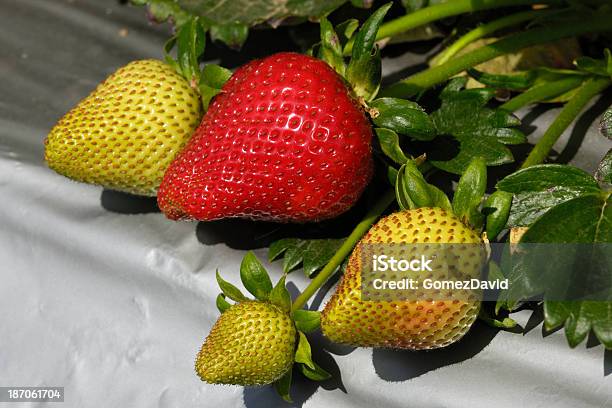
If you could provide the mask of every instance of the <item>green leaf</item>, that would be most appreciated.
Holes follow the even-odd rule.
[[[384,128],[376,128],[375,130],[382,150],[385,155],[395,162],[399,164],[405,163],[408,159],[402,150],[399,144],[399,139],[397,134],[392,130]]]
[[[342,53],[342,47],[338,36],[332,25],[324,16],[320,21],[320,27],[321,43],[319,48],[318,57],[329,64],[339,75],[344,76],[346,67]]]
[[[222,279],[220,275],[218,269],[216,272],[216,279],[221,290],[226,297],[237,302],[241,302],[247,300],[248,300],[237,287],[230,283]]]
[[[460,179],[453,199],[453,211],[464,223],[468,223],[478,230],[482,225],[482,215],[478,210],[486,189],[487,170],[485,160],[479,157],[473,159]]]
[[[223,25],[238,22],[250,26],[256,25],[267,22],[276,25],[285,18],[296,17],[318,18],[328,14],[346,2],[346,0],[314,0],[306,1],[284,0],[234,0],[221,3],[217,0],[131,0],[136,4],[147,4],[153,9],[154,7],[165,14],[155,17],[165,19],[175,16],[180,13],[189,13],[200,16],[210,25]]]
[[[509,227],[520,226],[529,226],[549,209],[559,204],[588,193],[596,193],[600,190],[598,185],[591,175],[580,169],[568,165],[547,164],[528,167],[510,175],[498,182],[496,187],[500,190],[514,194],[510,215],[507,223]]]
[[[244,257],[241,263],[240,270],[240,274],[242,282],[246,289],[259,300],[268,300],[272,287],[272,283],[268,274],[268,273],[252,251],[249,251]]]
[[[292,380],[292,368],[289,368],[285,374],[278,380],[274,383],[274,387],[277,392],[281,398],[287,402],[291,403],[293,402],[290,396],[290,391]]]
[[[293,316],[297,329],[305,333],[309,333],[317,330],[320,326],[320,312],[316,311],[312,311],[300,309],[293,312]]]
[[[489,87],[500,89],[517,90],[523,90],[532,86],[537,76],[536,71],[527,71],[509,75],[499,74],[491,74],[480,71],[474,68],[467,69],[468,74],[479,82]]]
[[[313,361],[314,369],[310,368],[307,364],[299,364],[298,366],[303,375],[309,379],[315,381],[323,381],[331,378],[332,375],[315,363]]]
[[[352,56],[346,71],[346,79],[351,84],[356,95],[370,101],[376,94],[380,86],[381,76],[381,65],[380,52],[375,43],[377,33],[384,17],[393,3],[387,3],[381,7],[368,18],[356,35],[352,51]]]
[[[242,47],[248,36],[248,25],[241,23],[236,22],[220,25],[213,25],[210,29],[211,40],[223,42],[231,48],[238,50]]]
[[[296,351],[294,361],[300,363],[305,364],[309,368],[316,371],[316,367],[312,359],[311,347],[305,334],[299,331],[298,330],[299,336],[299,342]]]
[[[512,154],[504,144],[524,143],[525,139],[524,135],[518,130],[510,127],[519,124],[519,120],[511,114],[500,110],[494,110],[486,107],[487,102],[494,96],[494,90],[485,88],[462,90],[467,78],[461,77],[451,80],[441,94],[441,107],[430,116],[439,135],[449,135],[455,138],[459,143],[459,153],[453,159],[446,161],[435,160],[430,163],[443,170],[457,174],[462,174],[473,158],[479,156],[483,158],[487,166],[494,166],[509,163],[514,161]]]
[[[430,118],[424,110],[417,103],[403,99],[393,98],[380,98],[370,102],[370,107],[376,109],[378,115],[372,115],[372,120],[376,126],[390,129],[400,134],[409,136],[415,139],[427,141],[433,139],[436,135],[436,131]]]
[[[605,186],[609,186],[612,185],[612,149],[610,149],[599,164],[597,169],[595,173],[595,177],[598,182]]]
[[[612,198],[609,193],[598,192],[581,196],[560,204],[551,209],[533,224],[523,236],[520,242],[543,242],[566,243],[612,243]]]
[[[513,194],[499,190],[496,191],[488,197],[483,206],[483,213],[486,217],[486,228],[487,236],[490,240],[494,240],[505,227],[508,220],[512,202]]]
[[[528,245],[521,246],[515,253],[522,257],[505,273],[510,281],[509,287],[514,291],[514,298],[518,294],[526,299],[544,292],[545,326],[550,329],[565,325],[565,332],[570,346],[574,347],[583,341],[592,328],[599,340],[608,348],[612,348],[612,282],[610,278],[610,266],[612,256],[606,246],[612,243],[612,194],[600,192],[587,194],[554,206],[533,224],[521,239],[521,244],[539,245],[552,243],[573,245],[555,245],[544,257],[539,253],[540,259],[531,256]],[[597,293],[597,299],[586,297],[581,300],[572,294]],[[506,294],[506,298],[512,298],[513,294]],[[599,247],[594,244],[604,244]]]
[[[271,261],[278,259],[282,255],[284,255],[283,264],[284,273],[288,273],[294,270],[301,264],[303,268],[305,275],[309,277],[313,275],[325,266],[342,244],[345,239],[308,239],[286,238],[275,242],[270,246],[268,256]]]
[[[532,166],[518,171],[508,176],[497,183],[496,187],[501,190],[514,193],[529,192],[536,192],[548,190],[556,186],[587,192],[594,192],[600,189],[590,174],[578,168],[566,165],[554,164],[544,164]]]
[[[270,293],[269,297],[269,301],[273,304],[277,305],[283,310],[287,312],[291,311],[291,298],[290,294],[287,289],[285,283],[286,279],[286,275],[283,275],[280,279],[277,284]]]
[[[222,293],[217,296],[216,301],[216,305],[221,314],[222,313],[226,312],[225,311],[231,307],[231,304],[226,301],[225,299],[225,295]]]

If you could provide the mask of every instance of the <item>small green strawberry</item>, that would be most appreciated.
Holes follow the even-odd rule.
[[[45,141],[45,159],[49,167],[58,173],[74,180],[101,185],[107,188],[147,196],[154,196],[168,166],[189,139],[199,122],[201,111],[199,95],[177,71],[166,63],[155,60],[133,61],[118,70],[103,82],[55,125]]]
[[[219,384],[259,385],[272,383],[281,377],[290,369],[294,360],[296,337],[296,328],[289,314],[272,303],[248,300],[233,305],[220,316],[205,341],[197,357],[195,365],[197,373],[203,381]]]
[[[252,252],[248,252],[241,263],[240,272],[242,283],[256,300],[248,299],[237,287],[222,279],[217,272],[217,279],[222,292],[217,298],[217,306],[222,313],[204,342],[196,358],[195,367],[198,376],[204,381],[215,384],[228,384],[248,386],[275,383],[275,388],[284,399],[290,400],[289,395],[293,362],[306,377],[316,381],[327,379],[330,375],[312,360],[311,349],[304,332],[312,331],[319,327],[319,313],[301,310],[291,314],[291,299],[285,285],[285,276],[273,287],[267,271]],[[236,302],[233,306],[225,299],[230,299]]]

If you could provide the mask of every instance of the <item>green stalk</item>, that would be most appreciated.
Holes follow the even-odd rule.
[[[549,82],[534,86],[504,103],[499,108],[510,112],[514,112],[530,104],[551,99],[570,91],[581,85],[585,78],[584,76],[577,75],[573,75],[560,80]]]
[[[504,7],[534,4],[559,4],[564,3],[560,0],[482,0],[478,1],[470,0],[451,0],[447,2],[426,7],[415,11],[399,18],[390,21],[382,25],[379,30],[376,39],[378,40],[400,34],[410,30],[441,19],[465,13]],[[345,46],[344,55],[350,55],[352,48],[352,41]]]
[[[585,33],[612,31],[612,14],[600,14],[591,18],[558,22],[547,27],[534,29],[514,34],[465,54],[457,57],[439,66],[431,68],[411,76],[381,91],[380,96],[406,98],[413,96],[458,74],[467,69],[502,55],[517,51],[523,48]]]
[[[350,253],[356,244],[372,225],[391,203],[395,201],[395,194],[393,190],[389,190],[381,198],[359,223],[354,229],[331,259],[319,273],[315,277],[305,289],[295,300],[292,306],[293,311],[301,309],[304,305],[319,289],[329,278],[343,261]]]
[[[592,98],[601,92],[611,84],[610,78],[598,77],[587,80],[576,93],[565,105],[557,117],[534,147],[521,167],[524,168],[544,162],[553,146],[560,136],[569,126]]]
[[[543,11],[531,10],[510,15],[480,26],[468,32],[462,36],[431,60],[431,66],[437,66],[447,62],[449,60],[469,44],[477,40],[502,29],[516,25],[532,19],[538,16],[547,14]]]

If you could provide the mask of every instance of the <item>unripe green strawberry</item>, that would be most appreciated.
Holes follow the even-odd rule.
[[[196,371],[202,380],[211,383],[220,384],[253,385],[269,384],[277,380],[291,368],[294,360],[296,333],[295,326],[288,313],[283,311],[277,306],[267,302],[255,301],[243,301],[232,306],[220,316],[205,341],[197,357],[195,365]]]
[[[364,347],[384,347],[417,350],[444,347],[456,341],[466,333],[477,317],[479,308],[479,301],[453,299],[444,301],[435,299],[384,301],[363,301],[361,295],[362,251],[366,250],[366,244],[418,244],[423,243],[478,244],[482,242],[478,234],[459,220],[455,215],[440,208],[420,208],[395,213],[384,218],[374,225],[356,246],[350,257],[345,273],[334,294],[323,310],[321,320],[321,327],[324,335],[334,342]],[[461,266],[467,269],[468,276],[472,271],[477,274],[483,261],[479,255],[462,257]],[[432,279],[443,279],[445,272],[435,270],[429,273]],[[470,250],[472,246],[462,246]]]
[[[121,68],[109,77],[58,122],[51,131],[46,140],[45,158],[50,168],[61,174],[74,180],[101,185],[107,188],[142,195],[154,196],[166,170],[170,163],[187,142],[200,121],[201,111],[198,93],[190,87],[189,83],[170,66],[158,60],[143,60],[133,62]]]

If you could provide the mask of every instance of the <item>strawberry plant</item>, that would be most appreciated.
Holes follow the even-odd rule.
[[[604,45],[612,33],[612,10],[606,1],[504,0],[405,1],[381,5],[359,21],[370,2],[354,1],[267,2],[239,0],[218,8],[209,0],[133,0],[135,4],[146,5],[153,20],[174,22],[176,32],[165,45],[166,61],[138,61],[118,70],[56,124],[47,138],[46,159],[52,169],[73,179],[141,195],[157,195],[159,207],[168,219],[211,221],[230,217],[309,225],[340,216],[367,198],[378,197],[346,237],[330,236],[314,238],[286,237],[271,244],[267,260],[282,262],[283,275],[275,286],[261,262],[249,251],[240,266],[241,281],[255,299],[248,299],[238,288],[216,275],[221,291],[216,303],[221,313],[196,358],[196,372],[203,381],[218,384],[256,385],[271,384],[289,402],[293,365],[308,379],[321,382],[331,375],[314,361],[306,333],[320,330],[329,341],[353,346],[423,350],[449,346],[467,333],[477,317],[502,330],[518,328],[511,314],[523,307],[543,308],[545,329],[564,328],[570,348],[579,345],[590,333],[608,349],[612,348],[612,151],[604,152],[594,174],[554,160],[553,146],[590,101],[612,85],[612,54]],[[422,244],[430,253],[439,245],[464,245],[452,254],[454,260],[427,276],[433,280],[464,277],[507,281],[508,287],[482,297],[450,298],[441,292],[416,299],[367,298],[367,263],[374,245],[404,248]],[[254,26],[304,23],[305,19],[317,20],[317,37],[300,53],[288,50],[248,62],[233,72],[215,64],[202,65],[208,37],[239,49]],[[384,46],[445,31],[449,34],[427,68],[389,84],[382,79]],[[563,67],[538,65],[514,72],[498,72],[486,62],[566,38],[581,38],[586,53]],[[562,104],[558,115],[533,146],[529,146],[518,116],[523,108],[538,103]],[[342,275],[334,293],[321,312],[304,307],[334,273]],[[285,283],[296,269],[302,269],[311,283],[292,300]],[[612,108],[602,115],[599,127],[603,138],[611,138]],[[484,21],[478,26],[460,18],[468,14]],[[515,146],[529,147],[525,159]]]

